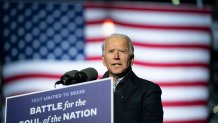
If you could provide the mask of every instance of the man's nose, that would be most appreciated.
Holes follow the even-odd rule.
[[[119,59],[119,51],[115,51],[114,54],[114,59]]]

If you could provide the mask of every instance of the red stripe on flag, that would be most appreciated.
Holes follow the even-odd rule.
[[[151,29],[158,30],[183,30],[188,31],[186,30],[191,31],[191,30],[196,31],[201,31],[210,32],[210,28],[209,27],[191,26],[187,26],[183,25],[179,26],[180,25],[175,26],[171,25],[173,26],[167,25],[153,25],[151,24],[147,25],[145,24],[141,25],[143,24],[129,23],[125,22],[113,21],[114,24],[124,26],[135,28]]]
[[[199,105],[203,106],[201,105],[206,106],[208,104],[207,101],[208,100],[195,100],[193,101],[181,101],[177,102],[179,101],[175,102],[171,101],[172,102],[165,102],[163,101],[162,103],[164,107],[173,107],[176,106],[174,107],[183,106],[198,106],[196,105],[200,106]]]
[[[178,44],[164,44],[158,43],[160,44],[148,43],[143,43],[136,41],[132,41],[134,46],[144,47],[155,48],[167,48],[165,49],[174,48],[190,49],[202,49],[209,50],[210,48],[209,43],[208,45],[206,44],[194,44],[196,43],[190,44],[180,44],[182,43]],[[89,43],[99,43],[97,42],[102,43],[105,39],[105,37],[101,37],[97,38],[90,38],[86,39],[86,42]]]
[[[183,48],[194,49],[192,48],[202,49],[209,50],[210,46],[209,48],[209,45],[203,44],[156,44],[146,43],[142,43],[134,41],[133,40],[133,44],[136,46],[144,47],[157,48],[165,48],[169,49],[170,48],[181,48],[185,49]]]
[[[98,42],[96,43],[100,42],[103,42],[104,41],[106,37],[99,37],[97,38],[87,38],[86,41],[88,43],[93,43]]]
[[[24,74],[21,74],[9,77],[4,79],[5,84],[6,83],[9,83],[15,80],[25,79],[30,78],[46,78],[57,79],[61,77],[61,75],[59,74],[49,74],[45,73],[47,74],[43,73],[45,74],[41,73],[33,73],[29,74],[31,73],[27,74],[28,73]]]
[[[197,62],[193,63],[152,63],[146,62],[136,61],[135,59],[134,64],[142,66],[157,67],[203,67],[208,68],[209,66],[209,64],[207,63],[200,63],[202,62],[195,63]],[[99,56],[95,56],[97,57],[86,57],[86,60],[93,61],[97,61],[101,60],[101,57]]]
[[[99,61],[103,58],[100,56],[92,57],[88,56],[87,55],[86,60],[91,61]]]
[[[207,123],[207,120],[202,120],[204,119],[200,120],[199,119],[195,120],[187,120],[183,121],[185,120],[173,121],[165,121],[165,119],[163,123]]]
[[[97,24],[102,25],[107,19],[108,21],[108,18],[104,18],[106,19],[93,20],[86,20],[85,24],[86,22],[86,25],[90,26],[88,25],[99,25]],[[109,20],[112,20],[113,23],[113,20],[111,19]]]
[[[194,87],[199,86],[208,86],[208,82],[200,81],[193,81],[189,82],[185,81],[187,82],[154,82],[157,83],[159,86],[164,87],[170,87],[183,86],[187,86],[185,87],[190,86],[196,86]]]
[[[61,75],[53,74],[43,74],[33,73],[31,74],[25,74],[8,77],[9,78],[4,79],[5,84],[8,83],[12,82],[16,80],[24,79],[35,78],[46,78],[55,79],[59,79]],[[189,86],[208,86],[208,83],[203,81],[193,81],[189,82],[185,81],[187,82],[154,82],[157,83],[159,86],[164,87],[171,87],[186,86],[186,87]],[[103,76],[99,75],[98,78],[99,79]]]
[[[137,5],[133,4],[127,4],[123,5],[119,4],[114,5],[113,3],[109,4],[110,3],[98,3],[100,4],[93,3],[89,3],[91,2],[85,4],[85,6],[86,9],[97,9],[95,8],[102,9],[123,10],[141,11],[152,12],[165,12],[170,13],[168,12],[175,13],[184,13],[189,14],[187,13],[196,14],[202,14],[211,15],[211,8],[200,9],[196,9],[196,8],[192,6],[192,7],[185,6],[175,7],[169,4],[164,6],[159,7],[156,5],[157,6],[152,6],[152,4],[149,4],[141,6],[138,3]]]
[[[134,64],[142,66],[157,67],[204,67],[208,68],[209,66],[209,64],[207,63],[202,63],[200,62],[196,63],[198,62],[192,63],[154,63],[144,62],[138,61],[134,61]]]

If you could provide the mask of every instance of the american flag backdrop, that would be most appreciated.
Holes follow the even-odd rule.
[[[4,2],[0,5],[2,9],[2,29],[3,35],[1,43],[1,49],[3,49],[2,61],[3,63],[3,96],[5,97],[29,92],[53,89],[55,83],[61,75],[70,70],[80,70],[89,67],[93,67],[97,69],[100,78],[106,69],[101,62],[101,44],[105,37],[112,33],[120,33],[128,35],[132,39],[135,49],[135,60],[133,69],[138,76],[154,82],[160,85],[163,92],[162,98],[164,109],[164,123],[207,123],[208,111],[207,105],[209,73],[210,47],[211,35],[210,37],[211,12],[210,8],[199,9],[192,5],[180,6],[173,6],[168,4],[146,3],[117,3],[66,3],[12,2]]]

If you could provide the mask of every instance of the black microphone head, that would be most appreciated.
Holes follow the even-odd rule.
[[[73,71],[69,71],[64,74],[60,79],[60,80],[55,83],[57,84],[70,85],[71,83],[71,81],[74,77],[77,72],[78,74],[78,71],[76,70],[71,70]]]
[[[97,80],[96,79],[98,78],[98,74],[96,69],[89,67],[91,68],[87,68],[80,71],[81,73],[85,73],[87,77],[85,81]]]
[[[78,72],[80,71],[77,70],[72,70],[67,72],[63,75],[66,75],[70,77],[74,77],[74,75]]]
[[[60,79],[60,80],[55,83],[55,85],[58,84],[69,85],[78,83],[83,82],[94,80],[96,80],[98,78],[98,74],[96,70],[93,68],[87,68],[85,69],[84,69],[80,71],[74,70],[66,72]]]

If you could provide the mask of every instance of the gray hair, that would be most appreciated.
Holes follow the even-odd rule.
[[[131,40],[128,36],[123,34],[119,34],[115,33],[116,34],[113,34],[107,37],[104,41],[102,45],[102,57],[104,54],[106,42],[110,39],[114,37],[120,37],[126,40],[128,45],[128,49],[130,50],[130,55],[133,56],[134,56],[134,48]]]

